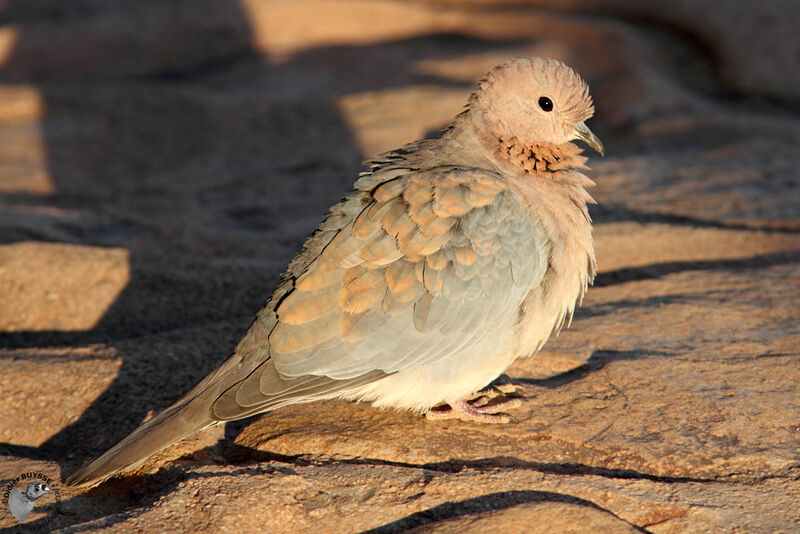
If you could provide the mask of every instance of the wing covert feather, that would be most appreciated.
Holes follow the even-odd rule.
[[[368,200],[336,234],[314,259],[308,263],[276,310],[277,321],[269,336],[272,360],[277,373],[289,379],[313,374],[346,381],[374,370],[390,373],[445,358],[458,357],[453,348],[473,344],[509,324],[529,289],[539,283],[546,269],[548,250],[534,238],[537,225],[497,174],[482,170],[447,167],[402,174],[374,187]]]

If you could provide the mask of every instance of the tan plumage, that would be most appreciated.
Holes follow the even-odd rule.
[[[579,172],[586,160],[569,140],[580,138],[602,152],[602,146],[582,122],[594,113],[586,84],[572,70],[555,60],[519,58],[494,69],[481,81],[468,106],[438,139],[419,141],[371,160],[350,194],[332,210],[290,264],[279,285],[230,359],[163,413],[149,421],[108,452],[68,478],[69,485],[92,484],[137,465],[153,453],[209,425],[292,404],[337,397],[423,412],[446,402],[478,419],[485,418],[462,400],[501,374],[517,357],[533,355],[572,312],[594,274],[594,257],[585,187],[593,183]]]

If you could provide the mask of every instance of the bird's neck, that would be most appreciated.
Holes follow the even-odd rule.
[[[527,176],[538,176],[542,178],[584,186],[591,184],[580,171],[587,168],[585,164],[588,158],[582,155],[582,149],[573,143],[553,144],[523,141],[514,137],[505,137],[494,134],[471,113],[466,112],[459,116],[445,135],[450,146],[457,147],[459,158],[465,159],[464,163],[478,166],[482,163],[504,170],[511,174]]]
[[[557,145],[546,143],[528,142],[522,141],[514,137],[501,137],[496,139],[495,153],[498,158],[511,166],[521,175],[549,174],[553,177],[559,179],[569,178],[565,173],[586,168],[585,163],[589,159],[582,155],[582,149],[571,143]]]

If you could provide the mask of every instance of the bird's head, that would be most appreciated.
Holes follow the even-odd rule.
[[[493,69],[479,85],[470,102],[470,108],[481,113],[490,131],[500,139],[516,138],[527,143],[541,143],[559,145],[579,138],[602,155],[605,149],[600,141],[583,122],[593,115],[594,107],[587,85],[577,73],[563,63],[552,59],[538,58],[516,58]]]
[[[39,482],[33,482],[28,484],[25,494],[27,498],[31,501],[35,501],[46,494],[51,493],[55,493],[48,486],[43,483]]]

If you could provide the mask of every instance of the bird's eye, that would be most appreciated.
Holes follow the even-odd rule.
[[[553,107],[553,103],[552,102],[548,97],[543,96],[539,98],[538,103],[539,106],[543,111],[548,112],[552,111]]]

